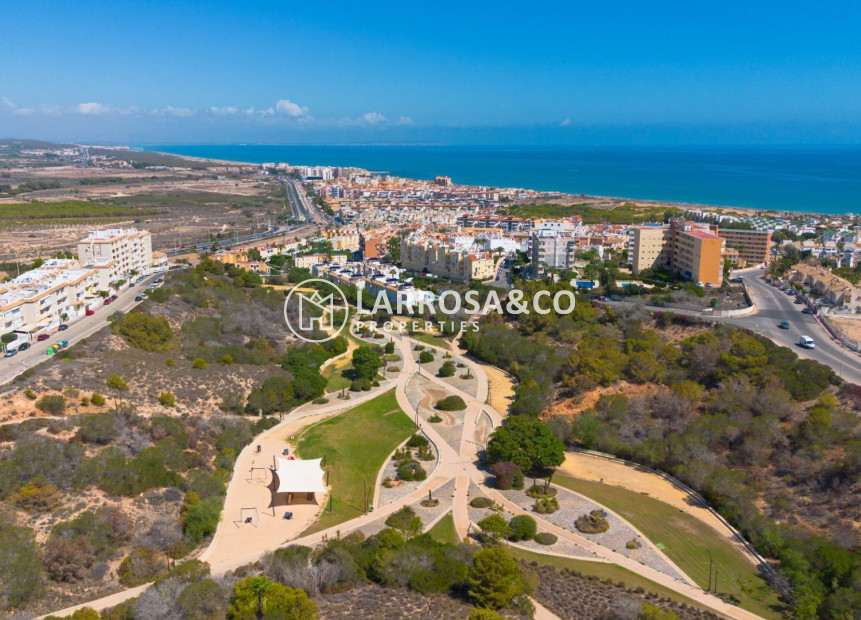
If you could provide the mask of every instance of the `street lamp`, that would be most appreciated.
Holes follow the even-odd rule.
[[[708,548],[707,551],[709,558],[709,577],[708,584],[707,593],[711,592],[712,578],[712,569],[713,563],[712,554]]]

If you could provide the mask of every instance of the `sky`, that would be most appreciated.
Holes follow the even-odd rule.
[[[861,143],[861,4],[856,2],[660,2],[627,1],[585,2],[377,2],[135,1],[0,1],[0,136],[125,144],[258,143],[646,144]]]

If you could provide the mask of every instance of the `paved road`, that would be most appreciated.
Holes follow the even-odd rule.
[[[315,224],[325,224],[329,223],[328,218],[308,198],[304,190],[301,186],[299,182],[291,179],[285,179],[283,183],[294,215],[307,222]]]
[[[166,275],[162,273],[152,276],[118,294],[118,299],[108,306],[99,306],[94,315],[90,316],[85,316],[72,323],[67,330],[53,333],[47,341],[32,341],[29,349],[22,351],[10,358],[0,358],[0,385],[7,383],[26,370],[51,358],[46,353],[47,348],[63,339],[68,340],[70,346],[90,336],[108,324],[107,317],[117,311],[127,312],[139,304],[133,299],[145,290],[153,280]]]
[[[813,359],[831,367],[846,380],[861,386],[861,356],[849,349],[843,349],[839,343],[834,340],[816,317],[801,313],[803,305],[793,304],[793,298],[766,283],[762,278],[763,269],[745,273],[744,277],[747,289],[757,307],[757,312],[751,315],[738,317],[717,318],[717,320],[749,329],[770,339],[777,344],[790,348],[803,358]],[[801,348],[797,343],[801,335],[808,335],[815,340],[815,350]],[[777,326],[784,320],[788,321],[791,327],[787,330],[781,329]]]

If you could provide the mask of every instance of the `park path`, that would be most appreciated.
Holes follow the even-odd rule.
[[[402,368],[396,377],[387,379],[377,388],[349,400],[323,405],[306,404],[287,415],[282,422],[259,436],[240,453],[229,485],[221,522],[209,546],[200,557],[210,563],[212,575],[219,575],[260,559],[265,553],[287,544],[315,545],[370,524],[424,498],[429,490],[435,490],[455,479],[455,493],[452,513],[456,532],[460,540],[467,540],[470,523],[468,512],[468,492],[470,481],[475,482],[491,498],[513,514],[528,514],[524,510],[485,484],[486,475],[478,466],[480,453],[485,447],[474,441],[479,417],[487,413],[494,428],[503,422],[503,415],[488,404],[488,379],[481,365],[462,355],[459,360],[470,366],[478,381],[477,395],[472,396],[431,373],[421,373],[422,377],[463,398],[466,405],[461,443],[458,451],[448,445],[429,423],[424,423],[407,397],[407,384],[413,376],[419,374],[419,366],[413,358],[414,341],[403,333],[392,337],[403,360]],[[438,449],[439,465],[431,477],[407,495],[391,503],[376,507],[372,512],[304,537],[296,537],[307,525],[304,513],[291,527],[291,521],[279,523],[276,535],[258,535],[235,524],[237,510],[252,498],[259,502],[262,485],[250,483],[244,476],[258,462],[254,459],[270,460],[284,444],[284,436],[311,423],[346,411],[385,392],[394,386],[399,406],[414,419]],[[680,569],[682,580],[671,577],[544,520],[531,513],[542,528],[595,554],[595,560],[617,564],[689,598],[724,616],[741,620],[757,620],[759,616],[729,604],[697,587]],[[147,585],[53,613],[63,617],[84,606],[101,611],[140,594]],[[551,612],[536,605],[536,617],[556,618]],[[670,565],[676,567],[661,553]]]

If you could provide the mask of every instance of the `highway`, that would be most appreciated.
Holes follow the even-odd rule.
[[[761,277],[765,271],[761,269],[744,273],[744,281],[748,292],[757,308],[757,312],[752,315],[737,317],[715,317],[715,320],[735,325],[754,331],[780,345],[789,347],[803,358],[813,359],[829,366],[844,379],[861,386],[861,356],[852,350],[841,347],[815,317],[801,312],[804,306],[793,303],[794,298],[767,284]],[[815,343],[815,348],[811,350],[802,348],[797,344],[801,335],[811,336]],[[778,324],[784,320],[789,321],[790,329],[779,329]]]
[[[99,306],[94,315],[82,317],[76,321],[70,323],[67,330],[54,332],[47,341],[38,342],[34,339],[30,344],[30,348],[8,358],[0,358],[0,385],[7,383],[26,370],[51,358],[45,353],[49,346],[56,344],[61,340],[68,340],[70,347],[80,341],[87,338],[109,324],[106,318],[117,311],[127,312],[142,302],[137,302],[133,299],[147,289],[151,282],[159,277],[163,277],[166,273],[157,273],[118,294],[118,299],[107,306]]]
[[[330,223],[328,218],[309,200],[299,182],[292,179],[283,179],[285,189],[294,217],[301,220],[314,224],[320,224],[324,225]]]

